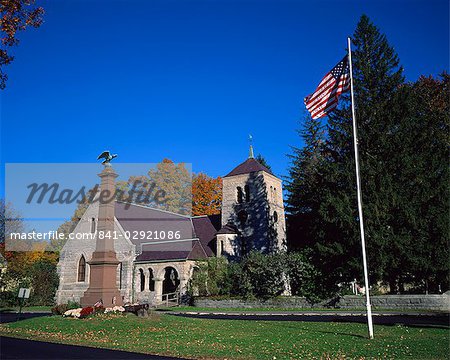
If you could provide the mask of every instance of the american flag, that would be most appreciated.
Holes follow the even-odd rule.
[[[348,57],[346,56],[328,73],[327,73],[318,86],[314,93],[308,96],[304,100],[304,102],[313,119],[317,119],[326,115],[337,107],[339,96],[350,88],[350,75]]]

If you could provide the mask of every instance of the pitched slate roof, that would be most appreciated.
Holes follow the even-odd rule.
[[[214,241],[215,235],[217,231],[211,222],[208,216],[201,216],[197,217],[193,217],[192,220],[196,237],[200,239],[204,249],[208,256],[213,256],[214,254],[212,250],[215,246]]]
[[[237,227],[232,224],[227,224],[223,226],[216,234],[239,234],[239,229],[238,231]]]
[[[115,216],[124,230],[130,233],[130,241],[135,245],[138,252],[143,251],[137,258],[136,261],[148,261],[182,259],[189,259],[202,258],[214,255],[215,244],[214,239],[217,230],[208,216],[195,217],[191,217],[131,203],[115,202]],[[164,240],[169,240],[166,235],[170,232],[178,232],[180,241],[169,241],[165,244]],[[141,231],[145,232],[145,237],[143,240],[140,235]],[[161,233],[165,233],[165,239],[161,238]],[[155,237],[154,231],[160,234]],[[153,235],[150,240],[147,234]],[[136,238],[133,234],[137,234]]]
[[[263,171],[264,171],[271,174],[273,173],[267,168],[258,162],[256,159],[252,158],[248,158],[248,159],[239,165],[230,172],[225,177],[233,176],[242,174],[246,174],[254,172]]]
[[[221,220],[221,214],[216,214],[214,215],[207,215],[208,219],[210,220],[212,225],[214,226],[216,230],[218,230],[222,227]]]
[[[148,232],[152,232],[156,231],[168,234],[169,231],[179,231],[179,239],[190,239],[194,238],[194,232],[190,217],[161,210],[144,206],[116,201],[115,206],[115,215],[124,230],[130,232],[130,241],[139,248],[142,242],[149,242],[149,239],[142,239],[138,232],[142,231],[146,232],[145,238]],[[162,240],[156,237],[154,240]],[[136,232],[137,236],[133,236]]]
[[[140,262],[149,261],[158,261],[181,260],[195,260],[204,259],[208,257],[204,249],[199,240],[192,240],[192,247],[190,250],[182,251],[144,251],[136,257],[136,261]]]
[[[182,251],[177,252],[173,251],[169,252],[165,251],[144,251],[136,257],[136,261],[140,262],[145,261],[153,261],[176,260],[186,260],[190,252]]]

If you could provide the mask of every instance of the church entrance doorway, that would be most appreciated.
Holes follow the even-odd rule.
[[[176,269],[172,267],[166,267],[165,269],[165,273],[163,283],[163,294],[167,294],[176,292],[178,289],[180,282],[178,273]]]

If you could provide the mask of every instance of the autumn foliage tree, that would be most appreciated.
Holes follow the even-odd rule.
[[[118,198],[122,198],[122,201],[143,205],[180,214],[187,215],[190,213],[192,204],[192,196],[191,192],[192,176],[191,172],[184,163],[175,163],[171,160],[166,158],[149,170],[146,175],[140,176],[132,176],[126,181],[121,181],[116,184]]]
[[[146,175],[140,176],[130,176],[128,180],[116,182],[117,197],[122,201],[151,207],[186,215],[190,214],[192,205],[192,215],[213,215],[220,214],[222,198],[222,178],[212,178],[203,173],[195,174],[191,177],[191,173],[184,163],[175,163],[169,159],[164,159],[148,171]],[[63,223],[58,229],[58,233],[66,235],[64,239],[52,239],[51,244],[51,250],[60,251],[64,245],[68,234],[72,232],[90,204],[90,199],[94,198],[93,194],[94,188],[87,193],[85,198],[80,201],[71,219]],[[161,203],[156,202],[154,196],[159,191],[164,191],[164,196]],[[150,193],[150,197],[145,195]]]
[[[135,197],[129,198],[125,195],[128,201],[181,214],[189,214],[192,205],[192,215],[211,215],[220,213],[222,198],[222,180],[220,177],[216,178],[212,178],[202,172],[192,176],[184,163],[175,163],[169,159],[163,159],[163,161],[150,170],[146,176],[131,176],[127,182],[119,182],[117,185],[118,189],[127,193],[134,187],[135,191]],[[152,198],[148,199],[138,194],[145,194],[154,185],[153,195],[158,190],[164,191],[165,197],[163,203],[156,203]]]
[[[4,70],[4,67],[12,62],[14,58],[6,49],[18,44],[19,40],[16,36],[17,31],[22,31],[31,26],[37,28],[42,24],[44,11],[42,7],[35,6],[35,0],[2,0],[0,4],[1,22],[1,39],[2,47],[0,50],[0,89],[4,89],[8,78]]]
[[[192,182],[192,216],[203,215],[212,215],[219,214],[221,210],[222,196],[222,177],[212,178],[202,172],[198,174],[194,175]]]
[[[47,243],[41,242],[14,240],[10,238],[11,232],[26,232],[26,228],[18,212],[9,204],[0,199],[0,253],[6,262],[6,269],[0,273],[0,286],[3,290],[0,295],[0,301],[1,305],[15,305],[17,300],[17,291],[19,287],[31,287],[32,293],[29,303],[37,305],[49,305],[53,303],[53,299],[58,283],[56,268],[58,260],[58,254],[47,251]]]

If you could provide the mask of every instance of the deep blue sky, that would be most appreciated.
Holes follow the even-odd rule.
[[[344,54],[347,35],[352,34],[361,14],[366,13],[388,38],[398,53],[408,80],[416,80],[421,74],[436,75],[449,67],[449,10],[447,1],[360,1],[211,1],[36,1],[46,9],[45,22],[39,29],[30,29],[18,35],[22,42],[14,50],[15,60],[7,69],[9,80],[1,96],[1,164],[13,162],[95,162],[96,156],[106,148],[118,153],[120,162],[157,162],[167,157],[176,161],[192,163],[194,172],[202,171],[212,176],[224,175],[247,157],[248,149],[248,133],[253,134],[255,151],[264,155],[277,175],[286,175],[290,145],[302,145],[296,133],[304,112],[303,97],[313,91],[320,79]]]

